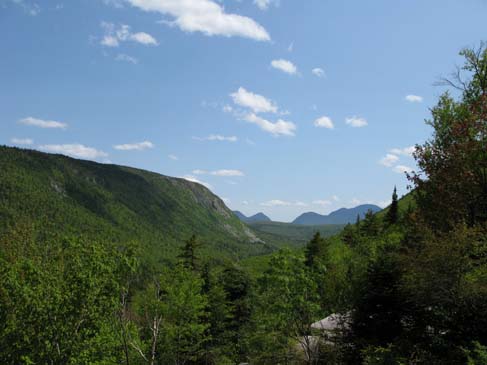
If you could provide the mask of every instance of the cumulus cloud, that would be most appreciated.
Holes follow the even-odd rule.
[[[162,22],[176,27],[186,32],[200,32],[208,36],[220,36],[231,37],[236,36],[243,37],[259,41],[270,41],[271,38],[265,28],[250,18],[236,14],[226,13],[222,6],[214,1],[210,0],[126,0],[131,5],[147,12],[154,12],[172,17],[173,20]]]
[[[115,58],[116,61],[129,62],[127,63],[137,64],[139,60],[131,56],[124,54],[118,54]]]
[[[421,103],[423,101],[423,97],[421,96],[415,95],[409,94],[411,95],[407,95],[405,98],[406,101],[414,103],[414,102],[419,103]]]
[[[32,139],[28,138],[12,138],[11,141],[11,143],[18,145],[31,145],[35,142]]]
[[[367,120],[364,118],[353,116],[345,119],[346,124],[351,126],[352,127],[358,128],[367,126],[368,124]]]
[[[397,173],[403,174],[404,173],[410,173],[414,170],[412,168],[407,166],[402,165],[398,165],[394,167],[393,171]]]
[[[330,129],[334,129],[334,125],[331,119],[332,118],[330,118],[326,116],[322,116],[314,121],[314,126],[324,128]]]
[[[202,181],[198,179],[194,176],[190,175],[184,175],[182,178],[188,181],[200,184],[204,186],[209,189],[212,189],[212,187],[209,183]]]
[[[105,32],[103,37],[100,42],[101,45],[109,47],[118,47],[121,42],[132,41],[140,44],[147,45],[157,46],[158,44],[157,40],[154,37],[147,33],[143,32],[132,33],[130,25],[124,25],[116,26],[115,24],[106,22],[102,22],[101,25]]]
[[[176,155],[172,154],[169,154],[168,157],[170,159],[174,161],[180,160],[179,159]]]
[[[283,59],[279,59],[277,60],[273,60],[270,65],[274,68],[284,72],[292,75],[297,74],[297,67],[291,62],[287,60]]]
[[[250,113],[244,117],[244,121],[258,125],[261,129],[267,132],[272,134],[274,136],[279,136],[283,135],[290,136],[294,136],[297,128],[293,122],[285,121],[281,119],[273,123],[265,119],[260,117],[253,113]]]
[[[325,76],[325,71],[321,68],[314,68],[313,70],[312,68],[312,73],[316,76],[320,78],[326,77]]]
[[[126,151],[135,150],[140,151],[142,150],[154,148],[154,144],[152,142],[148,141],[144,141],[142,142],[126,144],[121,144],[113,146],[114,149],[119,150]]]
[[[415,146],[408,146],[410,147],[400,148],[395,148],[390,150],[390,152],[397,155],[408,156],[412,156],[415,150]]]
[[[38,148],[43,151],[68,155],[74,157],[86,159],[95,159],[108,156],[108,154],[100,150],[90,147],[85,146],[81,144],[51,144],[47,145],[42,145]]]
[[[391,167],[396,163],[399,161],[399,157],[393,154],[386,154],[386,156],[382,158],[379,162],[382,165],[387,167]]]
[[[52,128],[65,129],[67,128],[67,124],[62,122],[49,120],[45,120],[31,117],[27,117],[18,121],[19,124],[21,124],[43,128]]]
[[[223,169],[212,171],[198,169],[192,171],[193,174],[198,175],[210,175],[224,177],[238,177],[245,176],[245,175],[242,171],[233,169]]]
[[[206,137],[193,137],[194,140],[203,141],[220,141],[237,142],[238,140],[239,139],[235,136],[225,136],[217,134],[213,134]]]
[[[240,87],[236,92],[229,94],[232,98],[234,103],[240,106],[245,107],[251,109],[255,113],[277,113],[278,108],[272,101],[261,95],[253,93],[249,91],[242,87]]]

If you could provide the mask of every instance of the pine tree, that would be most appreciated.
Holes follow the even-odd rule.
[[[392,198],[392,202],[386,215],[385,220],[387,224],[392,225],[397,223],[398,219],[398,199],[396,186],[395,186],[393,191]]]

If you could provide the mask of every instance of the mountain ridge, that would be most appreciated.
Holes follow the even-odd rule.
[[[369,209],[374,213],[378,212],[382,210],[379,206],[371,204],[365,204],[350,208],[341,208],[327,215],[323,215],[313,212],[307,212],[302,214],[295,219],[291,224],[304,225],[312,225],[335,224],[343,224],[352,223],[356,221],[357,215],[359,215],[362,219]]]
[[[268,216],[261,212],[255,214],[251,216],[247,216],[241,212],[237,210],[232,212],[242,221],[246,223],[268,222],[272,222],[272,221]]]
[[[221,199],[205,187],[193,182],[131,167],[100,163],[32,150],[0,146],[0,235],[0,240],[13,235],[17,226],[29,225],[33,239],[41,237],[45,241],[60,234],[82,235],[92,240],[118,242],[122,244],[135,241],[144,246],[144,251],[149,258],[158,261],[174,258],[183,242],[193,234],[197,235],[207,253],[236,258],[271,252],[272,248],[257,237],[254,232],[237,218]]]

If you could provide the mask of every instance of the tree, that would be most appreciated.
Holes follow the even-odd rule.
[[[305,250],[305,265],[309,267],[315,267],[319,260],[321,260],[324,258],[326,249],[325,248],[325,240],[321,237],[320,232],[316,232],[311,241],[306,245]]]
[[[193,234],[189,239],[185,241],[184,245],[181,250],[179,257],[183,266],[191,270],[196,271],[199,266],[199,258],[197,255],[197,251],[199,248],[200,244],[198,243],[196,235]]]
[[[397,223],[398,221],[398,198],[396,186],[395,185],[392,196],[392,201],[390,205],[386,214],[385,221],[388,225],[393,225]]]
[[[146,290],[138,295],[135,301],[135,310],[142,320],[142,342],[133,344],[141,356],[150,364],[158,364],[169,363],[181,365],[200,359],[204,353],[204,345],[207,340],[206,335],[208,325],[204,322],[207,299],[202,293],[203,282],[201,278],[192,271],[180,265],[170,270],[165,270],[154,283],[148,286]]]
[[[487,51],[486,44],[482,43],[478,50],[466,49],[461,52],[465,59],[464,67],[458,69],[454,80],[448,83],[462,90],[462,97],[457,101],[452,98],[448,92],[441,96],[439,102],[432,110],[432,118],[428,123],[434,130],[432,138],[422,145],[417,146],[414,154],[419,168],[418,172],[408,177],[416,189],[416,198],[421,216],[428,225],[436,231],[446,232],[459,223],[464,222],[470,226],[487,221]]]
[[[254,332],[252,340],[252,360],[258,363],[289,363],[296,354],[295,342],[300,345],[309,363],[314,362],[314,346],[311,336],[311,325],[319,316],[319,299],[315,282],[311,278],[302,258],[293,254],[289,251],[283,250],[273,256],[268,269],[259,281],[258,286],[259,298],[254,316]]]

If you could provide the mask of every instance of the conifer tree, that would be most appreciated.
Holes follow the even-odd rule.
[[[396,224],[398,221],[398,199],[396,186],[395,185],[392,196],[392,201],[391,205],[390,205],[385,218],[386,223],[390,225]]]
[[[313,267],[318,259],[318,261],[320,257],[323,257],[325,252],[324,241],[320,234],[320,232],[316,232],[312,239],[307,245],[305,249],[305,265],[309,267]]]
[[[186,268],[195,271],[198,269],[198,263],[199,259],[196,252],[200,245],[198,242],[196,235],[193,234],[185,243],[178,258],[181,260],[181,264]]]

